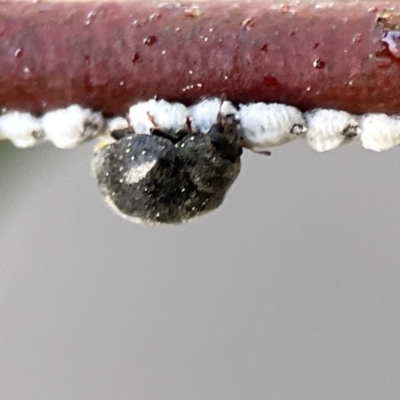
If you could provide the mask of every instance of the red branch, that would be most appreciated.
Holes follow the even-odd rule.
[[[0,2],[0,106],[31,111],[37,113],[74,103],[100,110],[107,114],[124,113],[133,102],[157,96],[166,100],[192,103],[204,96],[220,96],[224,93],[233,102],[265,101],[290,104],[305,110],[317,107],[338,108],[357,113],[377,111],[392,113],[400,113],[400,97],[394,84],[400,82],[400,59],[394,57],[382,39],[387,28],[395,28],[397,2],[363,1],[311,4],[305,1],[297,5],[285,5],[269,0],[260,0],[252,2],[214,1],[196,2],[194,6],[136,1],[118,2]]]

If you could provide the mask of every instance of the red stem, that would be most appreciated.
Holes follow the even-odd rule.
[[[156,96],[167,100],[192,103],[204,96],[225,96],[235,102],[264,101],[290,104],[305,110],[317,107],[338,108],[357,113],[372,112],[400,113],[400,99],[394,83],[400,82],[400,59],[393,56],[382,39],[384,28],[396,28],[397,13],[390,10],[400,9],[398,2],[364,1],[311,4],[305,1],[297,5],[285,5],[269,0],[260,0],[255,2],[211,1],[197,2],[195,6],[163,5],[150,2],[0,2],[0,107],[20,109],[40,113],[46,110],[76,103],[110,114],[125,113],[131,103]]]

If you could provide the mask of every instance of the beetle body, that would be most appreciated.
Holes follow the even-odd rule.
[[[99,188],[112,208],[133,222],[153,224],[175,224],[185,222],[192,218],[213,210],[221,204],[228,190],[240,171],[240,157],[242,150],[240,143],[240,134],[234,116],[220,117],[207,134],[199,133],[193,134],[189,132],[176,142],[167,138],[171,132],[160,133],[160,128],[155,129],[152,134],[128,134],[113,143],[97,149],[94,158],[94,166]]]

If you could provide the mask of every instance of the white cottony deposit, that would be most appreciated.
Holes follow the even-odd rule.
[[[306,124],[301,112],[295,107],[274,103],[270,104],[262,103],[252,103],[245,105],[240,105],[240,109],[238,115],[240,122],[244,141],[247,147],[254,151],[264,151],[272,146],[276,146],[284,144],[293,140],[306,131]]]
[[[119,117],[110,118],[105,121],[105,126],[104,131],[97,136],[99,141],[96,147],[101,147],[115,142],[115,139],[111,135],[111,133],[120,130],[124,130],[129,128],[129,124],[126,118],[118,116]]]
[[[274,146],[281,145],[303,136],[310,147],[319,152],[329,151],[355,139],[361,139],[362,146],[369,150],[380,152],[400,145],[400,115],[390,115],[374,113],[357,116],[343,111],[328,109],[316,109],[302,113],[297,108],[283,104],[252,103],[240,105],[239,110],[229,101],[209,97],[189,107],[179,103],[170,103],[164,100],[155,100],[143,101],[131,106],[127,117],[117,116],[106,120],[101,113],[76,105],[47,112],[40,118],[26,112],[4,110],[0,116],[0,139],[9,139],[16,147],[25,148],[46,140],[51,142],[57,147],[65,149],[71,148],[97,136],[104,146],[115,141],[111,132],[133,128],[136,133],[150,134],[152,129],[157,128],[167,131],[187,130],[191,127],[193,132],[207,133],[216,120],[219,112],[223,115],[234,114],[239,122],[239,126],[245,147],[255,152],[263,152]]]
[[[109,133],[118,130],[127,129],[129,126],[127,119],[123,117],[117,116],[119,117],[116,117],[108,119],[106,124],[107,126],[107,133]]]
[[[189,111],[182,103],[170,103],[163,100],[152,100],[137,103],[129,108],[129,118],[130,124],[136,133],[145,134],[149,134],[153,128],[159,127],[165,130],[171,130],[176,131],[187,128],[187,120],[189,117]]]
[[[400,145],[400,116],[389,116],[385,114],[365,114],[360,118],[361,138],[362,146],[366,149],[378,152],[384,151]]]
[[[11,140],[16,147],[23,148],[34,146],[43,136],[43,133],[40,119],[36,118],[29,113],[14,111],[10,111],[1,116],[0,117],[0,137]]]
[[[89,109],[85,109],[77,105],[73,105],[66,108],[47,112],[42,119],[43,129],[47,139],[51,141],[56,147],[66,149],[72,148],[85,141],[100,134],[104,131],[105,123],[101,113],[95,113]]]
[[[237,109],[228,101],[222,101],[218,98],[212,98],[210,99],[206,99],[190,107],[189,110],[192,120],[192,128],[195,132],[199,132],[206,133],[210,130],[211,126],[217,121],[217,117],[220,111],[223,116],[230,114],[237,114]]]
[[[323,152],[335,149],[341,145],[350,141],[350,139],[357,137],[360,133],[360,129],[356,117],[346,112],[342,111],[326,109],[316,109],[304,114],[307,125],[307,131],[305,137],[308,145],[313,149],[319,152]]]

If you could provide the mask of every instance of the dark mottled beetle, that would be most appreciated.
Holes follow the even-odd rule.
[[[182,223],[192,218],[216,209],[222,202],[226,193],[240,172],[240,157],[242,150],[238,122],[233,115],[224,116],[219,112],[217,120],[207,134],[199,133],[192,133],[189,121],[186,130],[175,132],[161,129],[156,126],[150,134],[136,134],[128,129],[113,132],[116,142],[96,149],[93,165],[100,190],[112,208],[125,217],[137,223],[159,224],[163,223],[170,224]]]

